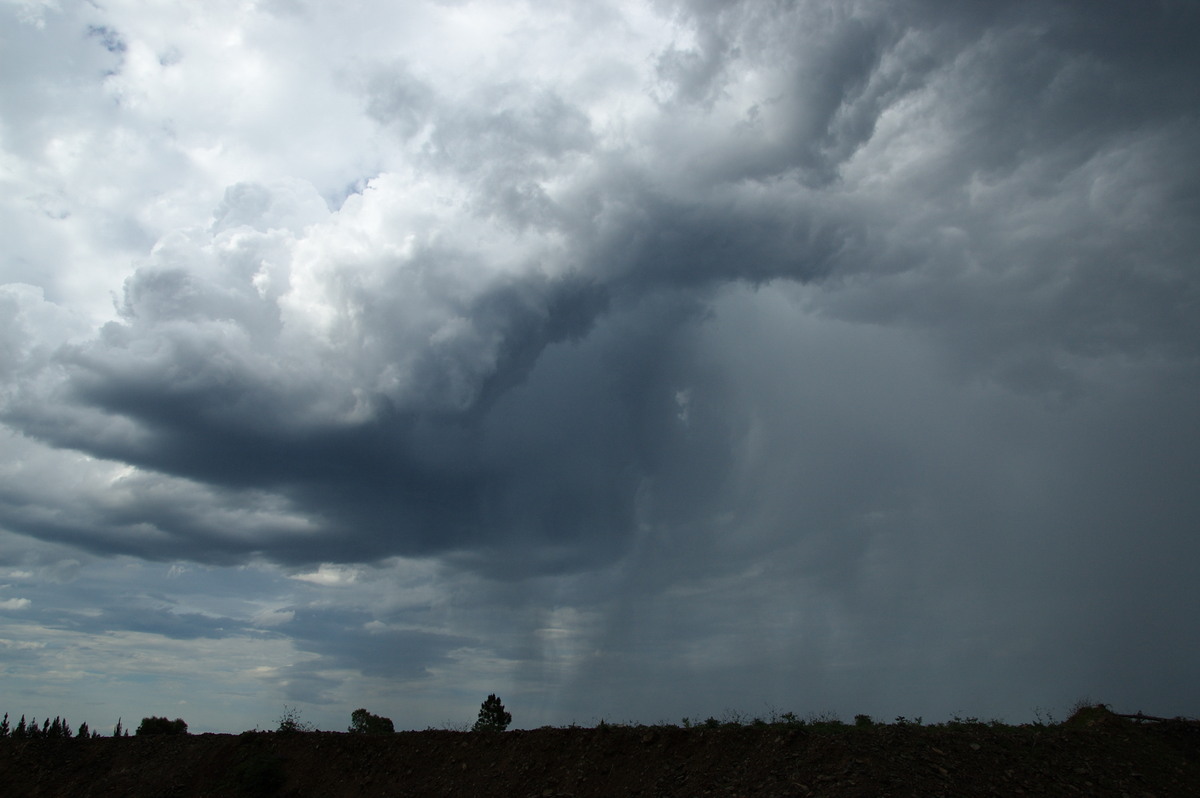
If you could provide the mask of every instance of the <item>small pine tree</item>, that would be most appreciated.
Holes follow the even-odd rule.
[[[89,727],[86,721],[82,722],[78,729],[76,736],[81,739],[84,739],[90,737]]]
[[[123,729],[122,724],[122,720],[120,716],[113,730],[113,737],[121,737]]]
[[[473,727],[473,731],[494,731],[501,732],[505,730],[512,721],[512,715],[506,711],[502,701],[494,694],[490,694],[481,705],[477,720]]]
[[[10,726],[8,718],[8,713],[5,713],[2,722],[0,722],[0,738],[9,737],[11,732]]]
[[[17,726],[12,733],[12,737],[19,739],[24,739],[28,737],[28,730],[25,717],[23,714]]]

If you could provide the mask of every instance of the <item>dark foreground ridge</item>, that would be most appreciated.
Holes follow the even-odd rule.
[[[1193,721],[1142,723],[1108,714],[1088,725],[1008,726],[973,723],[923,727],[912,724],[831,727],[731,726],[687,729],[670,726],[609,726],[486,733],[429,730],[378,736],[326,732],[76,739],[5,740],[0,747],[0,784],[7,796],[123,796],[127,797],[212,796],[503,796],[507,798],[574,796],[1017,796],[1200,796],[1200,725]]]

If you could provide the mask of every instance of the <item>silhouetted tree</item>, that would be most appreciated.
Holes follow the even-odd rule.
[[[54,720],[50,722],[48,726],[45,730],[45,736],[53,739],[68,738],[72,738],[72,732],[68,723],[60,716],[56,716]]]
[[[187,724],[180,718],[173,720],[163,717],[145,717],[141,722],[135,733],[136,736],[152,735],[187,734]]]
[[[77,733],[77,737],[82,739],[90,737],[89,727],[86,721],[79,726]]]
[[[19,739],[24,739],[28,737],[28,730],[25,717],[23,714],[17,726],[12,733],[12,737]]]
[[[10,726],[8,718],[8,713],[5,713],[2,722],[0,722],[0,738],[9,737],[11,732]]]
[[[288,708],[285,704],[283,713],[278,723],[277,732],[283,734],[311,732],[315,730],[312,724],[301,719],[301,714],[299,710],[295,708]]]
[[[353,711],[351,716],[352,722],[348,730],[352,733],[375,734],[391,734],[395,731],[393,722],[389,718],[378,716],[368,712],[365,708],[360,708]]]
[[[494,694],[490,694],[481,705],[477,720],[473,727],[473,731],[504,731],[512,721],[512,715],[506,711],[500,699]]]
[[[123,729],[122,726],[122,720],[120,716],[113,730],[113,737],[121,737]]]

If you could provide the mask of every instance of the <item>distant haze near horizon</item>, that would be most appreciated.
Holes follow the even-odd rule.
[[[398,729],[469,725],[488,693],[500,695],[519,727],[784,713],[1030,720],[1089,698],[1132,713],[1200,715],[1200,262],[1200,4],[1189,2],[948,2],[944,0],[549,2],[230,0],[201,4],[0,0],[0,712],[83,721],[103,732],[149,715],[185,718],[192,732],[274,728],[287,706],[321,729],[344,730],[355,707],[392,718]]]

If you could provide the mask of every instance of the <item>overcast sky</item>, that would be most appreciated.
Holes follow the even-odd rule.
[[[487,693],[499,693],[520,727],[784,712],[1033,720],[1087,698],[1153,714],[1200,715],[1200,48],[1200,4],[1184,0],[1104,2],[901,0],[515,2],[0,0],[0,711],[110,726],[150,715],[182,716],[195,732],[273,728],[286,704],[323,729],[344,729],[360,705],[409,729],[470,723]]]

